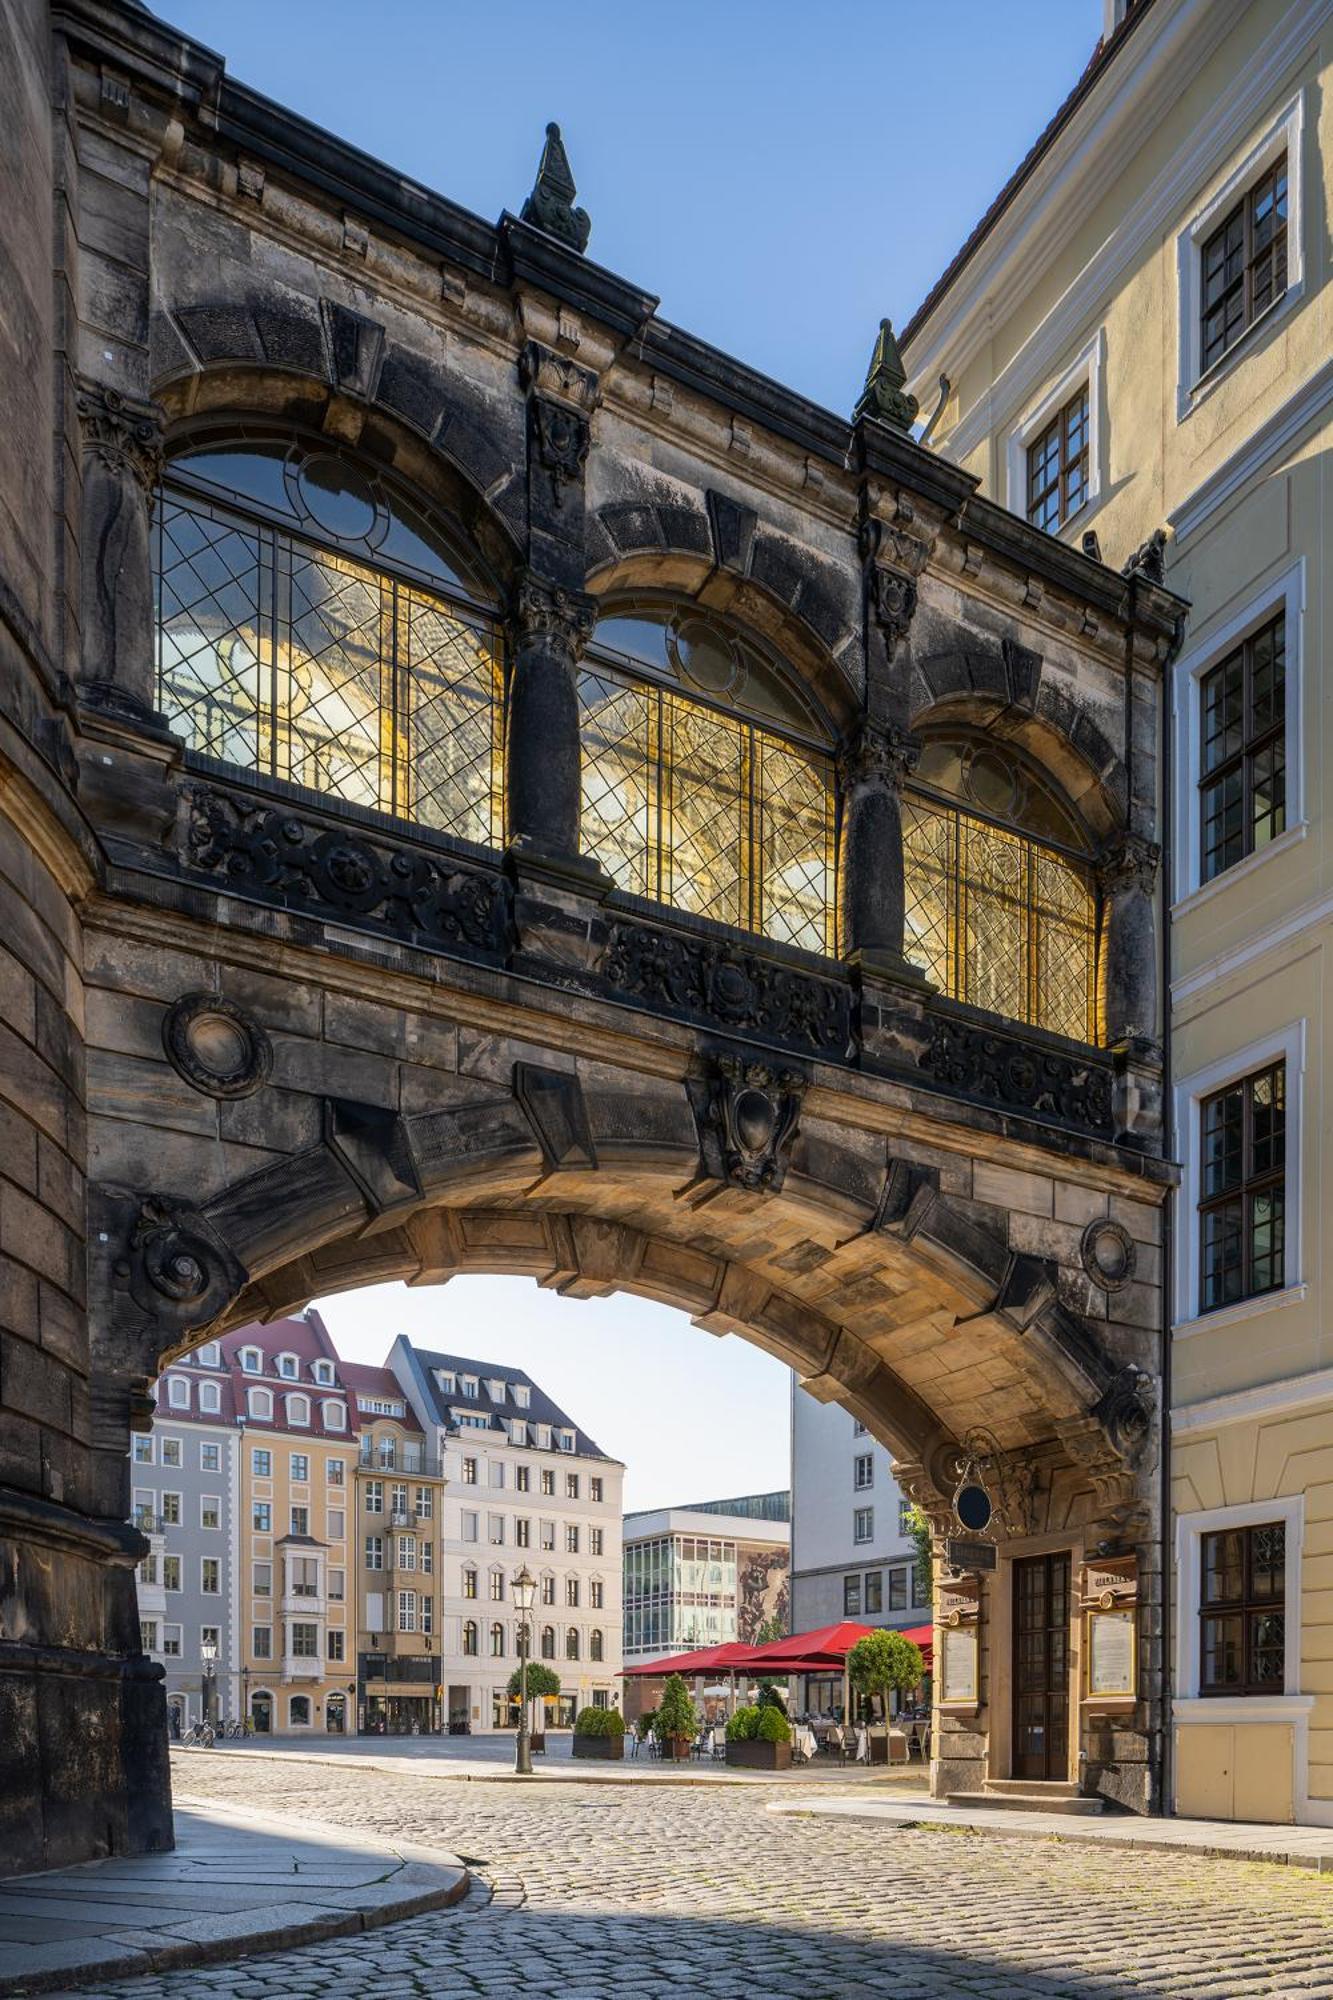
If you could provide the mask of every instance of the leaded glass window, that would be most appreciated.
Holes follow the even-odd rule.
[[[498,624],[480,601],[487,588],[426,520],[384,482],[326,446],[256,439],[202,447],[173,460],[156,510],[158,703],[172,726],[199,753],[479,844],[497,845],[501,838],[503,666]]]
[[[756,646],[713,618],[644,603],[620,608],[599,622],[594,647],[580,669],[583,788],[581,846],[625,891],[738,928],[826,954],[835,950],[835,861],[833,773],[817,718]]]
[[[907,954],[945,995],[997,1014],[1087,1043],[1099,1038],[1097,900],[1083,831],[1053,789],[1019,753],[961,731],[928,737],[912,788],[903,802]]]
[[[1284,154],[1254,185],[1202,246],[1201,359],[1204,372],[1214,365],[1287,289],[1288,164]]]
[[[1201,1292],[1199,1310],[1204,1313],[1283,1286],[1285,1279],[1285,1063],[1280,1061],[1204,1098],[1200,1106],[1202,1153],[1202,1198],[1199,1204]]]
[[[1207,1696],[1281,1693],[1285,1683],[1285,1523],[1278,1522],[1208,1534],[1201,1537],[1200,1691]]]

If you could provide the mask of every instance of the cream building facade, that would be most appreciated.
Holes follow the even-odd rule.
[[[1327,1231],[1325,1074],[1330,1055],[1326,968],[1333,935],[1333,836],[1322,784],[1333,722],[1324,694],[1330,647],[1333,391],[1328,225],[1333,179],[1333,5],[1308,0],[1107,0],[1104,41],[1073,93],[903,333],[903,355],[934,446],[982,478],[987,494],[1116,567],[1140,553],[1192,607],[1171,676],[1168,759],[1159,776],[1170,839],[1162,897],[1168,913],[1169,1020],[1140,1024],[1146,1035],[1169,1030],[1168,1149],[1182,1165],[1167,1258],[1173,1579],[1169,1802],[1181,1813],[1333,1824],[1333,1371],[1322,1248]],[[1136,1245],[1140,1277],[1159,1253]]]

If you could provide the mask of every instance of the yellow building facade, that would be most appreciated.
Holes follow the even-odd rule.
[[[1103,44],[1075,91],[903,333],[903,355],[934,445],[979,476],[986,493],[1080,549],[1091,534],[1105,562],[1163,561],[1166,582],[1193,606],[1171,674],[1168,760],[1158,776],[1172,840],[1159,877],[1167,959],[1163,1015],[1143,1032],[1170,1036],[1165,1114],[1181,1176],[1168,1247],[1172,1706],[1168,1806],[1190,1815],[1333,1824],[1333,1368],[1324,1277],[1328,953],[1333,942],[1333,827],[1321,785],[1333,724],[1323,693],[1333,629],[1333,337],[1327,220],[1333,188],[1333,5],[1321,0],[1107,0]]]
[[[238,1605],[243,1710],[258,1734],[347,1734],[355,1728],[355,1579],[351,1557],[357,1452],[354,1408],[334,1348],[316,1312],[243,1330],[221,1342],[237,1420],[241,1426],[236,1588]]]

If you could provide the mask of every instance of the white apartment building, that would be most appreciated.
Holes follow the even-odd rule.
[[[878,1627],[906,1628],[922,1624],[928,1614],[928,1598],[917,1585],[914,1544],[906,1520],[909,1505],[892,1478],[890,1455],[850,1413],[835,1404],[820,1404],[802,1390],[792,1376],[792,1478],[791,1589],[793,1632],[814,1630],[847,1618]]]
[[[622,1464],[606,1455],[521,1369],[418,1348],[400,1336],[386,1360],[444,1473],[439,1576],[442,1701],[448,1729],[476,1734],[511,1728],[515,1717],[507,1686],[519,1659],[519,1620],[512,1601],[512,1578],[525,1564],[539,1584],[531,1618],[531,1656],[559,1672],[562,1690],[552,1720],[566,1727],[581,1707],[617,1705],[622,1661]]]

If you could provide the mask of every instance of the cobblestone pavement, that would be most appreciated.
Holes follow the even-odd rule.
[[[1127,1995],[1189,2000],[1247,2000],[1247,1996],[1333,1996],[1333,1881],[1299,1870],[1178,1853],[1094,1850],[1062,1843],[769,1814],[766,1790],[547,1787],[533,1794],[511,1786],[192,1754],[176,1781],[191,1796],[454,1849],[471,1862],[478,1881],[462,1906],[336,1943],[99,1988],[120,2000],[319,2000],[431,1996],[431,2000],[663,2000],[885,2000],[1120,2000]]]

